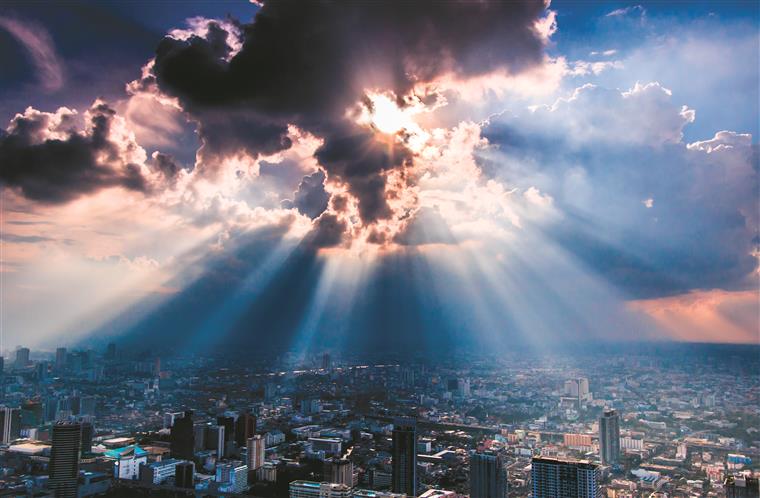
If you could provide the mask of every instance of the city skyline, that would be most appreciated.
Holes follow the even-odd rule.
[[[529,1],[466,3],[265,3],[229,1],[167,4],[3,2],[0,14],[0,61],[8,73],[0,82],[0,177],[2,192],[0,350],[116,344],[192,354],[216,348],[269,347],[302,355],[319,351],[442,350],[459,347],[498,351],[517,345],[540,351],[576,343],[670,341],[760,344],[758,277],[758,12],[754,2],[617,2]]]

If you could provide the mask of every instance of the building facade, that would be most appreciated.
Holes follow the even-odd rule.
[[[54,425],[52,431],[52,445],[49,466],[49,486],[56,498],[76,498],[78,489],[79,465],[81,434],[81,425],[76,423],[60,422]]]
[[[192,460],[194,456],[195,437],[191,411],[186,411],[184,416],[175,419],[170,431],[170,448],[172,457],[178,459]]]
[[[250,470],[257,470],[264,464],[265,458],[265,441],[261,435],[255,435],[247,440],[247,452],[248,466]]]
[[[396,493],[404,493],[411,496],[416,496],[417,484],[417,454],[416,450],[417,446],[416,420],[411,418],[399,418],[394,423],[394,428],[392,434],[392,491]]]
[[[534,457],[531,464],[532,498],[601,498],[602,494],[600,483],[601,476],[598,466],[588,461],[575,461],[541,457]]]
[[[509,495],[507,489],[508,483],[508,478],[505,463],[499,454],[488,452],[472,452],[470,456],[470,498],[505,498]]]
[[[599,441],[601,461],[603,465],[611,465],[619,463],[620,457],[620,437],[619,416],[615,410],[605,409],[599,421]]]

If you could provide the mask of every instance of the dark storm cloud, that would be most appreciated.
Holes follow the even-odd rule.
[[[299,212],[313,219],[317,217],[324,212],[327,207],[330,196],[324,189],[325,174],[321,170],[310,175],[304,177],[299,185],[298,189],[294,194],[293,200],[286,200],[281,204],[286,208],[291,208],[295,207]]]
[[[182,169],[171,155],[159,152],[153,154],[153,159],[154,167],[164,175],[166,179],[174,178],[181,169]]]
[[[260,9],[253,23],[240,25],[244,42],[241,51],[230,58],[229,35],[217,24],[206,37],[192,36],[185,41],[167,37],[157,47],[153,77],[163,92],[178,97],[183,106],[199,123],[204,154],[223,153],[242,146],[251,154],[275,152],[291,146],[285,135],[287,124],[295,124],[326,140],[317,156],[328,174],[347,184],[351,193],[358,198],[360,214],[366,224],[390,214],[385,198],[385,171],[404,167],[410,155],[406,150],[382,151],[372,135],[345,120],[346,109],[363,99],[365,90],[393,90],[398,96],[408,93],[418,82],[425,82],[450,71],[461,76],[478,75],[500,67],[516,72],[540,61],[543,44],[533,25],[545,9],[542,1],[526,0],[506,2],[320,2],[270,1]]]
[[[242,152],[252,152],[265,155],[272,154],[289,148],[292,144],[288,134],[287,123],[275,121],[262,114],[250,112],[229,110],[225,112],[213,111],[203,111],[196,116],[199,121],[198,132],[202,140],[202,145],[199,153],[203,160],[232,155]]]
[[[390,212],[386,200],[385,181],[383,174],[389,170],[410,164],[413,156],[408,149],[397,143],[390,145],[376,141],[373,133],[356,127],[348,126],[346,127],[335,127],[325,139],[325,143],[315,153],[316,158],[328,172],[348,182],[349,192],[359,199],[359,214],[365,223],[388,217]]]
[[[9,187],[16,189],[29,199],[49,203],[61,203],[69,201],[83,194],[94,192],[101,188],[117,186],[136,191],[146,191],[147,185],[138,165],[125,162],[120,153],[119,145],[113,142],[109,135],[115,111],[104,103],[96,102],[90,109],[90,130],[81,133],[73,130],[70,114],[62,114],[59,125],[51,124],[51,114],[31,112],[14,118],[9,132],[0,137],[0,181]],[[56,126],[52,133],[50,126]]]
[[[338,246],[342,241],[343,235],[347,227],[344,221],[340,220],[336,215],[329,213],[324,213],[314,222],[314,227],[306,241],[309,246],[316,248],[325,248]]]

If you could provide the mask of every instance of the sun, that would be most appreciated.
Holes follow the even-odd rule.
[[[411,117],[404,110],[400,109],[392,99],[386,95],[380,95],[369,96],[372,104],[371,115],[371,122],[378,131],[388,134],[394,134],[413,124]]]
[[[366,92],[367,100],[359,104],[355,118],[359,124],[371,127],[378,132],[390,135],[394,135],[402,131],[412,132],[418,130],[420,126],[414,121],[414,116],[423,110],[417,105],[407,105],[401,108],[396,102],[396,96],[391,92],[378,93],[372,92]]]

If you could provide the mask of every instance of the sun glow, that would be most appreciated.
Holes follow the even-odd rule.
[[[410,116],[401,109],[386,95],[377,95],[372,100],[372,106],[371,117],[372,123],[381,133],[394,134],[400,131],[412,123]]]
[[[379,132],[390,135],[394,135],[402,131],[413,132],[418,130],[419,126],[413,119],[415,115],[422,111],[421,106],[413,105],[399,107],[395,100],[395,96],[391,93],[376,93],[368,92],[367,97],[368,101],[361,105],[361,109],[357,121],[361,124],[372,127]]]

